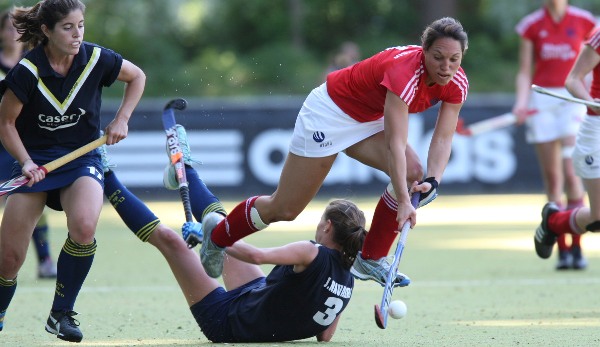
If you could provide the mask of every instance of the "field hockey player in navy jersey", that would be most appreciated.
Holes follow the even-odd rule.
[[[16,290],[18,272],[24,261],[32,231],[45,206],[64,211],[67,221],[68,235],[58,258],[56,288],[51,310],[45,326],[45,330],[66,341],[79,342],[83,337],[74,309],[76,299],[91,267],[96,249],[95,230],[103,202],[103,176],[99,152],[93,151],[47,174],[37,168],[98,138],[100,130],[101,91],[117,80],[125,83],[123,100],[114,118],[105,129],[108,145],[112,145],[127,137],[129,118],[144,92],[145,76],[142,70],[113,51],[84,41],[84,4],[78,0],[44,0],[29,8],[15,8],[12,14],[14,25],[21,36],[19,40],[28,44],[31,49],[0,83],[0,137],[5,148],[16,161],[12,173],[13,177],[23,174],[31,178],[28,185],[13,191],[7,200],[0,230],[0,325],[2,329],[7,310]]]
[[[168,263],[183,293],[192,314],[206,337],[212,342],[265,342],[288,341],[315,337],[319,341],[329,341],[335,333],[341,314],[350,301],[354,287],[354,281],[350,269],[366,237],[364,213],[353,203],[347,200],[333,200],[325,208],[316,228],[314,241],[299,241],[279,247],[259,249],[241,241],[228,248],[224,264],[223,285],[206,274],[197,253],[190,249],[182,237],[165,225],[134,195],[118,180],[116,174],[109,169],[105,173],[105,194],[124,222],[139,239],[156,247]],[[177,130],[179,140],[183,147],[186,174],[189,185],[192,212],[195,219],[202,223],[223,219],[226,213],[221,203],[210,191],[193,168],[184,128],[178,125]],[[200,241],[203,237],[200,223],[188,222],[183,227],[184,237],[189,233],[195,233]],[[263,273],[258,264],[272,264],[276,265],[267,276]],[[167,172],[165,183],[166,188],[172,189],[171,178]]]

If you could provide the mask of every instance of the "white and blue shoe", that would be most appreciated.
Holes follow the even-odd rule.
[[[363,281],[372,280],[383,286],[385,285],[387,276],[391,267],[386,257],[376,260],[362,258],[362,252],[359,252],[350,270],[352,275],[356,278]],[[403,273],[397,272],[394,287],[407,287],[411,282],[410,278]]]

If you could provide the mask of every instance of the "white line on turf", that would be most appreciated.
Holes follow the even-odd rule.
[[[596,285],[600,284],[600,278],[547,278],[529,279],[525,278],[519,279],[515,278],[499,280],[437,280],[433,281],[423,280],[424,281],[414,280],[409,287],[483,287],[488,286],[492,287],[505,286],[537,286],[560,285]],[[111,293],[116,292],[125,293],[148,292],[180,292],[179,288],[175,286],[106,286],[92,287],[88,286],[81,290],[84,293]],[[23,286],[19,285],[19,292],[36,293],[44,293],[48,291],[48,287]],[[357,282],[357,284],[361,283],[371,285],[371,282]]]

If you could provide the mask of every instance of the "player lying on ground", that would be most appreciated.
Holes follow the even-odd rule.
[[[318,341],[329,341],[333,336],[341,313],[347,306],[353,290],[354,280],[350,272],[350,268],[366,236],[364,214],[352,202],[345,200],[333,200],[326,208],[317,226],[315,242],[307,241],[296,242],[280,247],[260,249],[239,241],[227,249],[223,274],[224,288],[214,279],[208,276],[201,265],[199,257],[178,234],[160,222],[148,208],[119,182],[113,171],[105,174],[105,192],[110,201],[127,225],[140,239],[153,245],[163,254],[180,286],[194,317],[207,338],[214,342],[263,342],[296,340],[316,336]],[[225,212],[219,201],[207,188],[190,165],[186,165],[193,213],[197,220],[213,224],[224,218]],[[200,232],[200,225],[196,223],[185,223],[183,232]],[[277,265],[266,277],[257,264],[273,264]]]

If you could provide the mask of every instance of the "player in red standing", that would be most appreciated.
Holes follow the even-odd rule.
[[[577,130],[585,112],[585,107],[577,104],[567,103],[545,95],[530,92],[532,83],[565,95],[570,94],[564,87],[566,77],[574,63],[583,43],[595,25],[595,19],[590,12],[569,5],[567,0],[545,0],[544,6],[523,18],[515,28],[521,39],[519,56],[520,66],[516,79],[516,100],[512,111],[526,127],[526,141],[534,145],[541,171],[547,200],[567,209],[583,206],[584,190],[580,178],[575,175],[571,158]],[[588,263],[582,254],[579,234],[571,234],[572,242],[569,248],[565,233],[558,239],[559,258],[556,268],[560,270],[567,269],[584,269]],[[539,111],[533,116],[527,117],[529,109]],[[563,188],[567,199],[566,206],[562,203]]]
[[[588,194],[590,207],[582,207],[560,212],[557,205],[551,202],[545,205],[542,212],[542,224],[537,228],[534,240],[537,254],[542,258],[550,257],[555,242],[558,237],[566,233],[581,234],[588,231],[600,233],[600,107],[589,107],[578,133],[573,156],[573,162],[576,174],[581,177]],[[591,36],[582,50],[566,81],[566,87],[573,96],[586,100],[600,102],[600,27]],[[593,71],[593,78],[590,91],[586,86],[583,78]]]
[[[252,197],[236,206],[227,217],[210,213],[203,222],[204,238],[201,251],[202,262],[209,276],[218,277],[222,271],[224,249],[246,236],[267,227],[272,222],[294,220],[315,196],[330,170],[339,152],[343,152],[362,163],[387,173],[391,180],[377,205],[368,235],[361,253],[353,265],[352,271],[356,278],[384,283],[390,267],[386,257],[396,237],[399,227],[408,221],[413,227],[416,222],[416,210],[410,203],[409,190],[421,191],[422,206],[435,198],[438,184],[449,160],[458,114],[468,94],[468,79],[460,66],[468,44],[467,34],[460,23],[454,19],[446,17],[432,22],[424,31],[421,38],[422,45],[389,48],[353,65],[329,74],[326,82],[311,92],[299,113],[287,157],[277,190],[270,196]],[[408,144],[408,115],[421,112],[439,103],[440,107],[428,154],[426,179],[418,156]],[[405,281],[399,273],[397,282]]]

